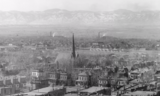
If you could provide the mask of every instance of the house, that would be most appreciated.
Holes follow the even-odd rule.
[[[27,79],[26,76],[19,76],[18,80],[20,85],[19,84],[20,88],[26,88]]]
[[[59,81],[60,85],[67,85],[67,83],[68,77],[66,72],[60,72],[60,77]]]
[[[14,83],[13,87],[14,87],[16,91],[20,90],[20,84],[18,76],[13,76],[15,77],[12,77],[11,81],[13,85]]]
[[[0,96],[3,96],[15,94],[15,89],[12,87],[0,87]]]
[[[123,86],[127,85],[128,79],[126,78],[119,78],[118,81],[118,86]]]
[[[160,70],[158,70],[155,72],[154,79],[155,81],[160,82]]]
[[[130,76],[132,79],[136,79],[141,76],[141,73],[137,70],[132,71],[130,72]]]
[[[24,76],[1,76],[0,79],[0,84],[1,92],[0,90],[1,94],[11,95],[9,94],[19,93],[21,89],[22,89],[26,86],[24,86],[26,83],[26,77]]]
[[[48,80],[46,75],[43,71],[37,70],[33,70],[32,73],[32,77],[31,82],[32,88],[33,90],[45,87],[49,86]]]
[[[109,75],[105,74],[101,74],[103,75],[99,77],[98,80],[98,86],[103,86],[104,87],[108,84],[108,80],[107,76]]]
[[[7,87],[12,87],[13,86],[12,79],[13,78],[7,76],[5,77],[4,78],[4,85]]]
[[[54,85],[58,85],[58,83],[60,76],[58,72],[55,71],[53,72],[48,73],[49,77],[48,78],[50,83],[52,83]]]
[[[104,77],[100,77],[98,80],[98,86],[103,86],[103,87],[107,85],[108,83],[108,79]]]
[[[78,79],[76,81],[76,85],[82,87],[87,87],[88,85],[89,80],[90,76],[90,74],[88,74],[85,70],[84,72],[80,72],[78,75]]]
[[[41,76],[43,73],[42,71],[38,70],[33,70],[31,75],[32,75],[33,78],[37,78]]]

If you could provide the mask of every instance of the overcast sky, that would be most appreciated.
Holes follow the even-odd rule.
[[[3,11],[9,11],[13,10],[20,11],[41,11],[49,9],[54,9],[54,8],[70,10],[82,10],[99,11],[110,11],[120,9],[127,9],[139,11],[140,10],[160,10],[160,0],[0,0],[0,10]]]

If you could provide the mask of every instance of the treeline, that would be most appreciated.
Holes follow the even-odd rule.
[[[120,48],[126,49],[135,48],[146,48],[147,50],[156,49],[157,49],[157,44],[160,44],[160,42],[155,40],[141,39],[130,39],[132,38],[125,39],[108,36],[106,36],[99,38],[92,38],[80,37],[76,37],[76,33],[75,36],[75,42],[77,47],[89,47],[91,46],[93,42],[102,42],[104,43],[106,47],[115,48],[119,49]],[[23,44],[27,45],[31,45],[35,44],[35,45],[41,42],[41,43],[49,48],[51,48],[53,49],[57,47],[71,47],[72,43],[72,38],[70,37],[58,36],[52,37],[46,36],[36,37],[33,36],[29,37],[14,38],[13,39],[12,43],[16,45],[20,45]]]
[[[124,39],[112,37],[107,36],[105,37],[100,38],[92,41],[95,42],[102,42],[106,45],[108,45],[112,48],[117,48],[117,49],[121,48],[125,49],[136,48],[145,48],[149,50],[152,49],[156,49],[157,46],[155,46],[159,43],[155,40],[141,39]]]

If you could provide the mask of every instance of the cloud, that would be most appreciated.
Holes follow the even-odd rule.
[[[22,11],[39,11],[56,8],[70,10],[83,10],[100,11],[107,11],[121,9],[138,10],[160,10],[160,0],[0,0],[0,10],[5,11],[15,10]]]
[[[147,1],[141,0],[140,2],[136,1],[137,2],[133,2],[126,4],[126,8],[130,9],[131,10],[137,11],[148,10],[160,10],[160,7],[156,7],[158,6],[155,4],[160,3],[159,1],[155,0],[156,1],[152,0],[145,0]]]

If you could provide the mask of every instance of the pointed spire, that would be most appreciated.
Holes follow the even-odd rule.
[[[72,58],[75,58],[76,57],[75,48],[74,36],[74,32],[73,34],[72,39]]]

